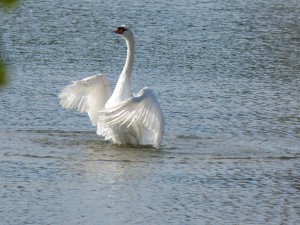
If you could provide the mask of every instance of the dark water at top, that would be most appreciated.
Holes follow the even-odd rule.
[[[300,1],[261,0],[251,1],[122,1],[78,0],[57,2],[28,0],[21,3],[15,10],[8,13],[0,12],[1,54],[8,62],[10,74],[8,85],[0,90],[0,199],[0,217],[3,224],[300,224],[300,34]],[[116,27],[125,23],[134,29],[136,41],[136,50],[132,88],[134,93],[147,85],[155,91],[166,117],[166,129],[162,149],[158,151],[146,148],[119,147],[106,142],[99,138],[86,115],[61,109],[58,103],[57,93],[73,80],[77,80],[96,73],[105,73],[114,88],[123,65],[126,52],[125,43],[111,32]]]

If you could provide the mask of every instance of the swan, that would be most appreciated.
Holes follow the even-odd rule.
[[[134,54],[134,36],[132,31],[129,27],[122,25],[112,32],[119,35],[125,40],[127,47],[127,55],[125,64],[113,92],[112,93],[105,75],[101,74],[90,76],[78,81],[75,81],[70,85],[64,88],[58,96],[60,99],[60,105],[64,108],[77,110],[82,113],[87,113],[93,125],[97,127],[97,134],[117,144],[129,144],[137,146],[142,145],[150,145],[156,148],[160,147],[163,137],[165,121],[162,110],[153,92],[150,88],[146,87],[140,90],[136,95],[132,95],[130,89],[133,66]]]

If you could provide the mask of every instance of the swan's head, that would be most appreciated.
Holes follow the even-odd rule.
[[[114,33],[118,34],[125,39],[133,39],[133,31],[132,33],[131,29],[124,25],[121,26],[117,28],[117,29],[113,31]]]

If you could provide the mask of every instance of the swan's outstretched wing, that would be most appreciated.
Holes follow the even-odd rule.
[[[60,98],[60,103],[63,108],[74,109],[78,110],[80,112],[86,112],[89,116],[91,120],[93,125],[96,126],[97,124],[97,120],[99,115],[99,111],[104,109],[105,104],[111,95],[111,91],[107,80],[104,75],[94,75],[78,81],[75,81],[70,85],[63,89],[61,93],[57,96]]]
[[[152,142],[150,143],[141,143],[144,144],[150,144],[158,148],[161,142],[164,130],[164,117],[160,106],[151,89],[147,88],[144,88],[134,97],[118,106],[111,109],[107,109],[104,117],[100,115],[100,120],[103,119],[106,124],[111,125],[119,124],[120,126],[125,125],[129,128],[132,126],[137,126],[143,128],[147,128],[153,135],[150,137],[144,137]],[[144,135],[148,135],[150,132],[144,132]],[[140,132],[144,131],[141,128]],[[143,136],[142,132],[140,135]],[[141,137],[143,139],[145,138]]]

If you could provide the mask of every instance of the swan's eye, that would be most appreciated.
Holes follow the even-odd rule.
[[[118,27],[118,29],[117,29],[119,34],[121,34],[128,29],[124,28],[125,27]]]

